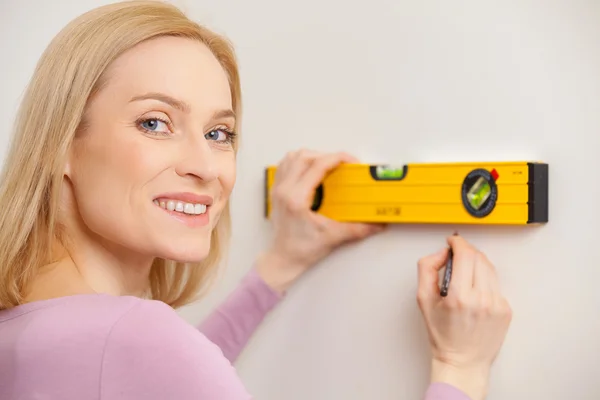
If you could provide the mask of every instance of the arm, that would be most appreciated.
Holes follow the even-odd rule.
[[[218,346],[229,361],[233,363],[245,346],[252,335],[269,311],[278,304],[283,295],[271,288],[259,274],[255,267],[244,278],[238,287],[229,296],[198,328],[206,337]]]

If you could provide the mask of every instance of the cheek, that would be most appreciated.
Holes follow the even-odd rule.
[[[151,146],[124,138],[128,132],[121,132],[121,135],[107,133],[101,137],[89,138],[74,148],[76,157],[72,165],[72,177],[75,201],[81,218],[88,229],[106,238],[122,242],[116,237],[122,234],[131,235],[134,231],[139,230],[139,220],[136,216],[145,206],[141,203],[145,200],[143,189],[146,183],[159,173],[157,166],[161,159],[158,151],[152,151]],[[100,132],[89,132],[89,134],[97,134]]]
[[[221,184],[222,196],[224,199],[228,199],[232,191],[235,184],[236,178],[236,165],[235,154],[232,152],[230,153],[223,154],[219,161],[219,180]]]
[[[152,164],[152,158],[137,145],[122,140],[118,140],[117,135],[110,135],[104,140],[98,140],[90,141],[77,147],[76,161],[73,165],[72,179],[74,184],[78,199],[81,203],[97,202],[101,201],[105,204],[113,205],[119,201],[124,201],[123,197],[132,188],[143,183],[148,166]]]

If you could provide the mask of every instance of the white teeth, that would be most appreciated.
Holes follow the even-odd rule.
[[[164,200],[154,200],[153,202],[160,207],[167,210],[171,211],[175,211],[187,214],[194,215],[204,214],[208,208],[205,204],[201,204],[187,203],[179,201],[169,200],[168,201]]]
[[[167,210],[172,211],[176,210],[175,209],[175,202],[173,200],[169,200],[167,203]]]

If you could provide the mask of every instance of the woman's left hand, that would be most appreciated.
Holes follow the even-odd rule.
[[[306,150],[300,150],[288,154],[277,167],[275,179],[271,192],[271,218],[274,230],[274,238],[269,248],[261,256],[258,261],[258,271],[269,285],[282,293],[305,272],[341,245],[363,239],[384,229],[384,225],[380,224],[346,223],[335,221],[311,210],[315,191],[328,172],[342,163],[356,163],[357,159],[345,153],[322,153]]]

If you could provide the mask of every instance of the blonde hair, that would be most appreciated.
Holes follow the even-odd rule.
[[[41,57],[26,92],[17,116],[14,136],[5,164],[0,187],[0,258],[0,310],[21,304],[28,286],[36,276],[39,267],[49,262],[53,245],[61,239],[57,219],[64,167],[69,148],[81,124],[88,100],[104,83],[104,71],[120,55],[143,41],[162,36],[176,36],[200,41],[210,49],[222,65],[229,78],[234,111],[239,120],[241,113],[241,97],[238,67],[233,48],[226,39],[188,19],[184,13],[174,6],[157,1],[127,1],[97,8],[80,16],[68,24],[52,41]],[[174,307],[179,307],[195,299],[221,259],[224,245],[229,237],[230,214],[228,204],[212,234],[212,245],[207,259],[197,264],[185,264],[157,258],[150,271],[149,297],[162,301]]]

